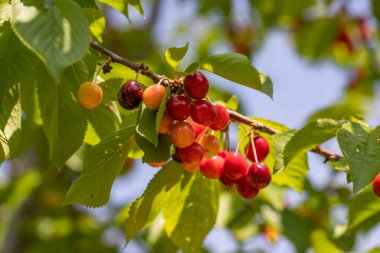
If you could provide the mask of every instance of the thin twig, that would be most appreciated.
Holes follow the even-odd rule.
[[[140,70],[140,74],[144,75],[150,78],[155,82],[159,82],[162,78],[166,77],[162,75],[158,75],[151,71],[147,68],[141,70],[141,65],[135,63],[127,59],[123,58],[107,49],[98,43],[94,41],[91,42],[91,47],[105,55],[110,57],[114,63],[116,62],[128,67],[136,72]],[[259,131],[273,135],[280,132],[276,130],[256,121],[252,120],[246,116],[239,113],[235,111],[228,110],[230,118],[233,121],[248,125],[254,128]],[[310,151],[320,155],[324,157],[329,161],[338,161],[342,159],[341,156],[331,151],[320,146],[316,147]]]

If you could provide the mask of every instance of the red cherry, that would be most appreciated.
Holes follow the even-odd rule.
[[[236,180],[244,176],[248,167],[248,163],[246,159],[241,153],[237,152],[229,152],[226,156],[224,165],[225,171],[225,175],[231,179]]]
[[[373,190],[376,195],[380,198],[380,173],[378,174],[377,175],[374,181],[373,182]]]
[[[195,134],[195,135],[197,139],[199,135],[203,132],[204,132],[207,127],[205,125],[199,124],[195,122],[190,118],[187,122],[188,123],[193,127]]]
[[[200,166],[200,170],[201,172],[205,177],[212,178],[216,179],[221,177],[223,175],[224,171],[224,160],[222,157],[218,156],[214,156],[211,158],[203,158],[201,161]]]
[[[203,74],[199,72],[195,72],[193,75],[189,75],[185,77],[184,82],[184,88],[188,96],[194,99],[199,100],[205,98],[208,92],[209,88],[208,80],[207,79]]]
[[[203,148],[199,143],[195,142],[194,143],[187,147],[179,149],[179,154],[183,163],[187,163],[191,164],[198,163],[202,160],[204,152]]]
[[[225,158],[227,156],[228,152],[229,151],[223,150],[222,150],[218,152],[217,155],[223,158]]]
[[[141,84],[134,80],[130,80],[128,81],[122,85],[118,93],[118,100],[120,105],[124,108],[128,110],[131,110],[137,108],[143,99],[143,93],[144,91],[141,85]]]
[[[269,152],[269,145],[265,138],[261,137],[262,136],[258,136],[254,138],[254,143],[256,151],[258,161],[255,161],[255,159],[253,149],[251,143],[250,141],[245,148],[245,153],[247,158],[253,162],[261,162],[265,159]]]
[[[216,113],[216,117],[214,121],[210,124],[210,127],[211,129],[216,131],[225,129],[228,124],[229,120],[229,114],[227,110],[224,106],[217,104],[216,106],[215,104]]]
[[[199,100],[194,103],[192,108],[191,117],[196,123],[202,124],[207,126],[214,122],[216,117],[216,110],[215,106],[208,102],[203,100]]]
[[[225,175],[225,172],[219,179],[221,183],[225,185],[226,186],[230,187],[234,185],[236,182],[236,181],[229,178]]]
[[[191,112],[191,106],[190,102],[185,96],[179,95],[175,95],[168,100],[166,105],[167,111],[172,118],[179,121],[182,121],[186,119],[190,116]]]
[[[271,174],[269,169],[265,164],[261,163],[253,163],[249,168],[247,174],[248,181],[254,186],[257,188],[262,189],[264,188],[270,183],[271,179]]]
[[[248,180],[246,176],[244,176],[236,182],[237,188],[237,190],[242,197],[247,198],[253,198],[258,195],[259,189],[252,185]]]

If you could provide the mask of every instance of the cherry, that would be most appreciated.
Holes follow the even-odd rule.
[[[222,150],[218,152],[217,155],[223,158],[225,158],[227,156],[228,152],[229,151],[223,150]]]
[[[183,163],[200,163],[203,157],[204,151],[202,147],[199,143],[195,142],[189,146],[184,148],[180,148],[179,150],[179,154]]]
[[[195,136],[194,131],[190,124],[189,124],[185,122],[179,122],[175,123],[170,132],[171,138],[171,140],[174,145],[175,146],[179,148],[184,148],[190,146],[195,140]]]
[[[102,88],[97,84],[88,81],[81,84],[78,91],[78,100],[80,104],[84,107],[88,109],[92,109],[96,107],[101,103],[103,95]]]
[[[182,163],[182,166],[184,170],[188,172],[192,172],[199,171],[200,169],[200,164],[198,163]]]
[[[184,88],[188,96],[194,99],[199,100],[205,98],[208,92],[209,88],[208,80],[207,79],[203,74],[199,72],[195,72],[193,75],[189,75],[185,77],[184,82]]]
[[[237,181],[233,180],[226,176],[225,172],[224,174],[221,174],[223,175],[219,178],[220,182],[226,186],[230,187],[234,185],[236,182]]]
[[[376,195],[380,198],[380,173],[378,174],[377,175],[374,181],[373,182],[373,190]]]
[[[172,156],[172,159],[177,162],[180,163],[182,163],[183,162],[181,158],[179,153],[179,149],[177,148],[175,148],[175,152]]]
[[[161,85],[155,84],[157,85],[152,85],[147,88],[143,93],[143,101],[147,108],[151,109],[152,110],[156,110],[159,108],[163,98],[165,94],[165,87]]]
[[[152,167],[161,167],[165,165],[166,163],[166,161],[162,161],[164,162],[149,162],[148,164]]]
[[[242,197],[247,198],[254,198],[258,193],[259,191],[260,190],[250,183],[246,176],[241,177],[236,183],[237,187],[237,190]]]
[[[220,147],[220,143],[217,137],[211,134],[205,134],[201,136],[198,142],[203,148],[204,150],[204,155],[206,158],[210,158],[214,156],[218,153]]]
[[[141,102],[143,98],[143,92],[144,92],[142,87],[141,84],[134,80],[130,80],[128,81],[122,85],[118,93],[118,97],[119,103],[122,107],[128,110],[131,110],[137,108]]]
[[[203,100],[199,100],[194,103],[192,108],[191,117],[196,123],[202,124],[207,126],[214,122],[216,117],[216,111],[215,106],[208,102]]]
[[[197,139],[199,135],[203,132],[204,132],[207,127],[201,124],[199,124],[195,122],[190,118],[187,122],[193,127],[195,134],[195,135]]]
[[[264,188],[270,183],[271,179],[271,174],[269,169],[265,164],[261,163],[253,163],[249,168],[247,174],[248,181],[254,186],[257,188],[262,189]]]
[[[224,171],[224,160],[222,157],[218,156],[214,156],[211,158],[203,158],[200,163],[200,170],[201,172],[205,177],[212,178],[216,179],[221,177],[223,175]]]
[[[182,121],[186,119],[190,116],[191,112],[191,106],[190,102],[185,96],[179,95],[175,95],[168,100],[166,104],[166,107],[169,114],[173,119],[180,121]]]
[[[250,141],[245,148],[245,153],[247,158],[253,162],[261,162],[265,159],[269,152],[269,145],[266,139],[260,136],[258,136],[254,138],[254,143],[256,151],[258,161],[255,161],[255,157],[251,143]]]
[[[171,130],[173,126],[174,120],[167,112],[168,111],[164,111],[164,114],[160,123],[160,125],[158,131],[159,134],[165,134],[170,133]]]
[[[241,153],[237,152],[229,152],[226,156],[224,165],[225,171],[225,175],[231,179],[236,180],[244,176],[248,167],[248,163],[246,159]]]
[[[229,114],[227,110],[224,106],[217,104],[216,106],[215,104],[216,113],[216,117],[214,121],[210,124],[210,127],[211,129],[216,131],[225,129],[229,122]]]

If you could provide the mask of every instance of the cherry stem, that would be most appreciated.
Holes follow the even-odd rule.
[[[252,129],[251,135],[250,137],[251,141],[251,145],[253,150],[255,162],[258,163],[258,159],[256,150],[254,142],[254,129]]]
[[[108,64],[113,60],[111,58],[110,55],[107,59],[101,66],[94,75],[93,80],[93,81],[91,82],[96,83],[96,80],[101,70]]]
[[[242,137],[238,143],[237,147],[236,148],[236,152],[238,152],[240,144],[241,144],[245,137],[249,136],[251,133],[252,132],[249,132],[247,133]]]

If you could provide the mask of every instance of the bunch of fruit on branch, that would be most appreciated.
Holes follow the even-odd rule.
[[[168,134],[175,149],[172,159],[181,164],[184,170],[191,172],[200,171],[206,178],[218,179],[225,185],[229,186],[236,185],[237,189],[241,196],[248,198],[255,197],[261,189],[267,186],[271,180],[271,174],[269,168],[262,162],[269,152],[269,146],[266,140],[259,136],[252,138],[254,145],[250,142],[246,149],[246,156],[236,151],[230,152],[221,149],[221,144],[219,140],[213,133],[225,130],[230,122],[228,110],[222,105],[213,103],[207,99],[209,84],[207,79],[201,72],[196,72],[192,75],[188,75],[171,87],[171,96],[166,103],[166,108],[158,130],[158,134]],[[144,90],[141,84],[134,80],[130,80],[121,86],[118,95],[119,105],[128,110],[136,109],[142,101],[148,109],[158,110],[165,94],[165,87],[159,83],[150,86]],[[149,162],[152,167],[162,167],[167,161]],[[253,162],[250,167],[247,158]]]

